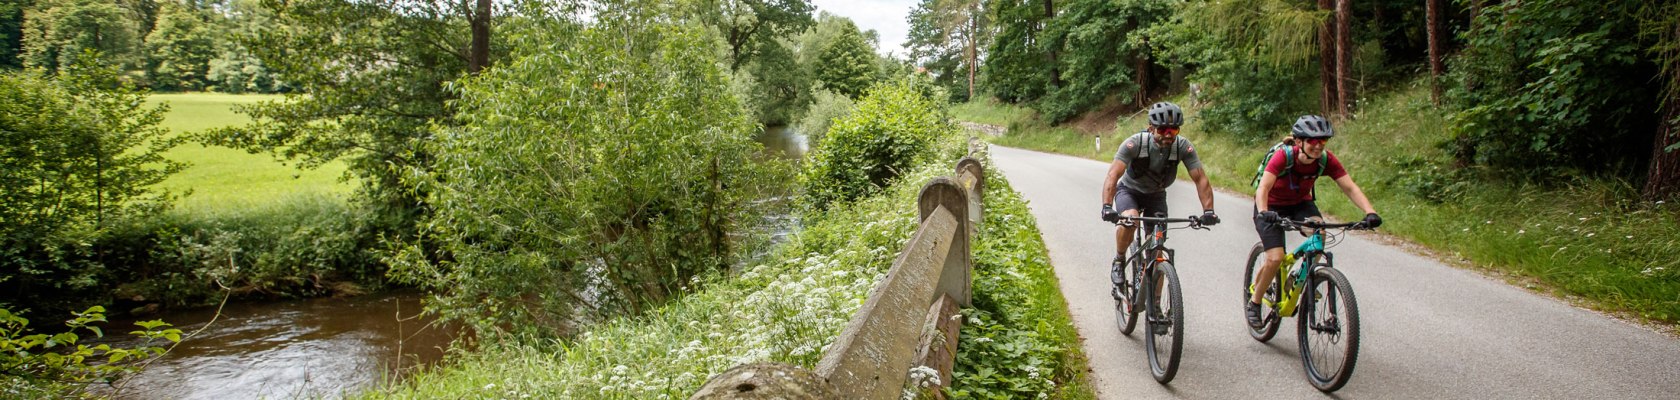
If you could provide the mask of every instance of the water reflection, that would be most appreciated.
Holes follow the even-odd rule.
[[[785,159],[797,161],[802,159],[808,151],[809,147],[807,136],[799,132],[791,126],[768,126],[754,139],[764,145],[766,152]]]
[[[366,390],[387,379],[398,378],[417,367],[439,361],[452,338],[452,330],[426,325],[427,321],[412,317],[420,311],[419,294],[405,293],[342,299],[329,298],[266,303],[230,304],[205,331],[185,341],[137,375],[119,383],[123,389],[114,392],[109,388],[98,390],[119,399],[336,398]],[[176,312],[159,317],[188,333],[199,330],[214,317],[214,309]],[[132,321],[113,321],[111,332],[130,326]]]

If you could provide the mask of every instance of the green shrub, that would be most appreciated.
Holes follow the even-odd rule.
[[[178,329],[168,328],[169,324],[157,320],[135,323],[140,329],[130,333],[143,340],[141,344],[132,347],[112,346],[108,344],[89,345],[82,343],[82,335],[91,334],[95,337],[104,337],[104,331],[92,323],[106,322],[103,307],[94,306],[66,321],[64,331],[54,334],[36,333],[29,329],[29,320],[4,308],[0,308],[0,367],[0,398],[63,398],[84,396],[89,384],[109,382],[139,370],[141,362],[164,354],[165,350],[151,345],[165,341],[172,343],[180,342],[181,333]]]
[[[627,6],[599,11],[590,26],[534,25],[508,33],[522,51],[496,68],[460,85],[460,128],[441,130],[432,146],[438,167],[415,175],[436,213],[423,222],[428,240],[403,247],[392,259],[396,277],[440,292],[431,308],[446,318],[469,322],[482,334],[511,333],[547,336],[619,313],[637,313],[678,293],[700,274],[720,270],[751,249],[761,210],[776,203],[765,201],[787,177],[786,170],[771,161],[751,162],[761,153],[745,110],[731,94],[701,29],[642,14],[645,10]]]
[[[1638,1],[1539,0],[1507,3],[1485,8],[1476,29],[1466,33],[1466,49],[1451,61],[1455,87],[1447,94],[1452,105],[1460,110],[1449,121],[1457,160],[1520,172],[1542,180],[1574,168],[1629,177],[1643,173],[1643,160],[1649,156],[1650,133],[1657,125],[1657,98],[1649,77],[1656,76],[1656,66],[1640,57],[1645,49],[1639,42],[1622,39],[1636,37]]]
[[[917,82],[910,79],[900,79],[873,87],[849,115],[836,121],[812,153],[801,176],[808,202],[820,210],[835,202],[850,201],[877,193],[903,172],[935,155],[934,143],[944,137],[955,135],[957,129],[948,119],[941,101],[927,95],[931,89],[919,88]]]
[[[850,98],[844,95],[823,89],[814,89],[813,94],[814,102],[805,112],[796,127],[797,131],[806,134],[810,143],[820,143],[836,120],[846,117],[855,106],[855,102]]]
[[[50,78],[37,76],[38,71],[0,73],[0,304],[28,301],[37,312],[55,315],[70,311],[75,299],[96,295],[113,265],[106,261],[105,249],[95,245],[109,228],[123,221],[146,218],[166,206],[171,196],[149,188],[181,168],[181,164],[164,159],[161,154],[176,144],[158,125],[163,117],[163,108],[144,108],[143,93],[117,81],[114,71],[94,67],[97,56],[88,52],[76,65],[64,66],[60,75]]]
[[[371,211],[328,195],[283,199],[268,208],[220,213],[174,212],[155,218],[116,226],[98,242],[109,262],[123,267],[112,271],[111,282],[124,282],[108,295],[116,298],[95,298],[91,301],[125,301],[137,298],[169,305],[197,305],[217,300],[225,290],[241,296],[282,297],[306,297],[326,295],[353,295],[383,285],[385,268],[372,251],[380,245],[375,230],[370,227]]]

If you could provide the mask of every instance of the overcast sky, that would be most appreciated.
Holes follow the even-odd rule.
[[[812,0],[818,11],[824,11],[851,19],[862,30],[875,30],[880,36],[881,41],[879,51],[884,54],[891,53],[902,58],[906,52],[902,46],[906,39],[908,28],[906,17],[910,11],[919,2],[914,0]]]

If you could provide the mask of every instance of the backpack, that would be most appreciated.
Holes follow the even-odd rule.
[[[1284,150],[1286,161],[1283,171],[1277,175],[1280,179],[1292,172],[1296,161],[1293,138],[1285,138],[1285,139],[1270,147],[1260,161],[1250,185],[1257,188],[1267,165],[1280,148]],[[1318,162],[1318,171],[1309,177],[1322,176],[1328,160]],[[1329,153],[1327,149],[1325,158],[1328,158]]]

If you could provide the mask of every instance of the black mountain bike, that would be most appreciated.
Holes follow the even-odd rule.
[[[1264,293],[1262,323],[1259,327],[1249,326],[1249,333],[1256,341],[1267,342],[1277,333],[1282,318],[1296,316],[1301,359],[1309,382],[1320,391],[1328,393],[1338,390],[1348,382],[1353,372],[1359,347],[1359,317],[1356,300],[1348,279],[1334,267],[1334,255],[1326,250],[1340,242],[1347,230],[1369,230],[1364,222],[1338,223],[1283,219],[1279,223],[1285,231],[1311,231],[1309,238],[1292,252],[1287,254],[1277,270],[1277,275]],[[1257,274],[1264,259],[1263,244],[1255,243],[1246,263],[1243,302],[1249,301]],[[1326,229],[1340,229],[1332,234],[1326,235]]]
[[[1117,261],[1111,265],[1112,296],[1116,299],[1117,324],[1121,333],[1129,336],[1137,324],[1139,313],[1145,314],[1146,328],[1145,346],[1152,375],[1160,383],[1169,383],[1176,373],[1181,355],[1184,324],[1183,304],[1180,282],[1173,263],[1175,252],[1164,245],[1169,224],[1186,222],[1189,226],[1178,228],[1209,229],[1201,224],[1200,218],[1128,217],[1122,216],[1119,223],[1135,223],[1144,225],[1136,229],[1125,262]]]

